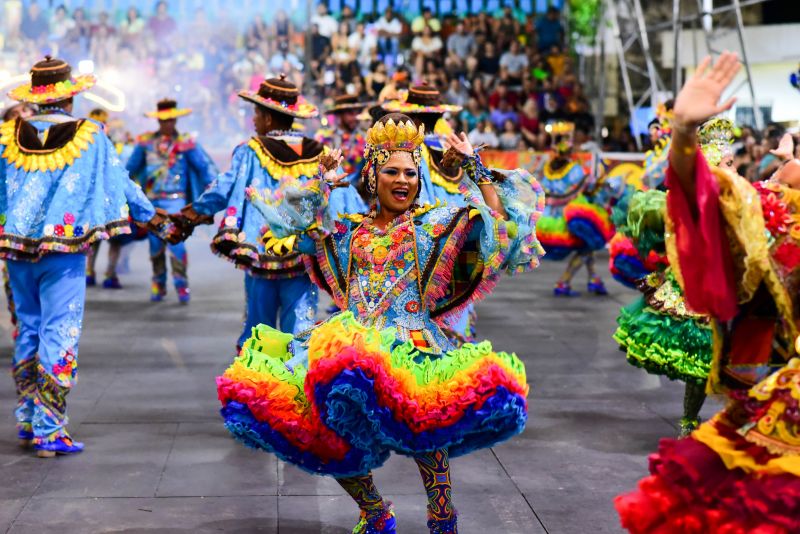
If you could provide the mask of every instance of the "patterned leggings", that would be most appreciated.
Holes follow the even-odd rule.
[[[451,499],[451,488],[449,458],[448,452],[445,448],[431,452],[423,454],[415,458],[428,498],[428,514],[430,519],[439,520],[451,519],[456,514]],[[372,473],[364,475],[337,479],[337,481],[354,500],[362,511],[369,515],[381,513],[387,507],[374,483]]]
[[[576,252],[571,256],[566,268],[559,281],[568,284],[569,284],[574,276],[583,264],[585,265],[590,279],[596,277],[594,252],[590,251],[579,251],[581,252]]]

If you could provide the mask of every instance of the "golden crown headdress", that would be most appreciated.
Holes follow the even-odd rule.
[[[410,120],[395,123],[393,119],[390,119],[384,123],[378,122],[367,131],[367,144],[372,146],[375,150],[403,151],[407,151],[411,152],[420,146],[424,140],[424,125],[417,126]]]
[[[367,132],[364,156],[367,162],[362,171],[366,179],[369,191],[374,194],[376,190],[376,176],[377,168],[385,164],[389,159],[392,152],[401,151],[410,152],[417,167],[421,164],[421,146],[425,139],[424,125],[415,125],[413,121],[408,120],[397,122],[390,118],[385,122],[378,121]]]
[[[733,122],[725,118],[714,118],[704,123],[700,128],[698,132],[698,138],[701,149],[709,164],[716,166],[726,157],[732,154],[732,146],[735,134]]]
[[[575,128],[575,124],[571,122],[565,121],[555,121],[547,123],[544,130],[552,135],[561,135],[572,134]]]

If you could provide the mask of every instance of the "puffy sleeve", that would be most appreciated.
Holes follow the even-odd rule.
[[[220,174],[214,179],[202,190],[196,193],[200,196],[192,204],[195,211],[200,214],[213,216],[228,206],[230,198],[236,189],[237,182],[246,181],[252,175],[251,168],[253,164],[252,158],[247,157],[248,150],[246,145],[241,145],[234,150],[229,171]]]
[[[263,215],[274,237],[280,239],[299,235],[298,249],[304,254],[303,258],[307,272],[315,284],[331,295],[335,303],[341,308],[346,306],[350,238],[363,217],[358,215],[334,220],[328,200],[332,189],[323,180],[316,179],[305,182],[295,181],[282,184],[280,188],[267,197],[267,192],[251,188],[249,192],[251,202]]]

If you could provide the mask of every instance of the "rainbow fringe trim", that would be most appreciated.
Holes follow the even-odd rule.
[[[285,363],[292,356],[284,348],[287,336],[262,324],[238,357],[217,383],[225,425],[235,437],[249,446],[269,451],[311,473],[338,476],[361,474],[381,465],[392,451],[409,455],[447,447],[452,457],[491,446],[522,431],[527,419],[527,386],[524,366],[515,355],[493,351],[490,343],[466,344],[439,357],[418,352],[410,342],[397,345],[393,328],[382,331],[360,325],[350,312],[345,312],[316,327],[308,341],[308,370],[301,366],[290,369]],[[264,350],[264,343],[273,344],[273,348]]]
[[[536,225],[536,234],[540,243],[544,248],[546,255],[543,257],[548,260],[561,260],[568,256],[571,252],[584,248],[583,242],[571,233],[567,227],[567,221],[562,217],[542,216]]]
[[[604,207],[591,203],[584,196],[580,196],[564,207],[564,217],[570,232],[585,243],[587,248],[591,250],[602,250],[614,234],[615,230],[608,212]]]

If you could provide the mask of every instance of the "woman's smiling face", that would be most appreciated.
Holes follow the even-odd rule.
[[[377,194],[381,209],[396,215],[403,213],[409,209],[413,203],[419,190],[419,172],[411,153],[403,151],[397,151],[392,153],[387,162],[377,170]]]

